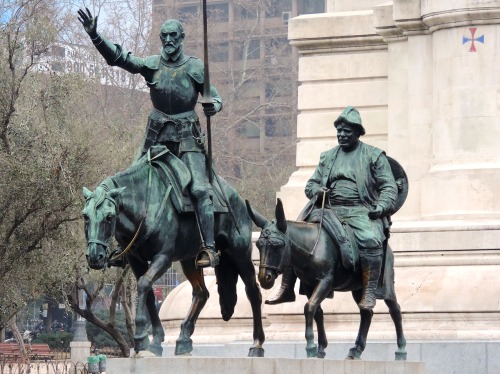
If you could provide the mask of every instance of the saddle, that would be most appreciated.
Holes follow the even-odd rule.
[[[181,160],[168,150],[167,146],[159,145],[150,147],[149,156],[152,166],[155,167],[162,182],[167,186],[172,186],[170,198],[176,210],[180,213],[194,213],[194,205],[188,192],[191,181],[191,175],[189,170]],[[214,209],[214,213],[229,213],[228,203],[224,197],[222,187],[219,182],[219,177],[214,176],[210,189],[210,193],[212,200]],[[143,162],[148,162],[148,155],[146,154],[138,161]]]
[[[359,268],[359,250],[354,235],[350,226],[340,220],[335,213],[331,209],[325,208],[322,214],[322,209],[315,206],[314,199],[311,199],[296,219],[299,221],[304,221],[310,223],[322,223],[322,226],[325,230],[339,247],[343,265],[346,269],[354,271]],[[320,219],[323,213],[323,220]]]

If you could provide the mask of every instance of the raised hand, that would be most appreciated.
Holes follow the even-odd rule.
[[[83,26],[85,30],[92,38],[97,37],[97,25],[98,15],[94,18],[88,8],[86,8],[86,12],[82,9],[78,9],[78,15],[79,15],[78,19]]]

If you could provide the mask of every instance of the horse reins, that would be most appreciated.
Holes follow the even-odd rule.
[[[149,148],[147,154],[149,167],[148,174],[148,183],[146,203],[145,204],[146,208],[146,212],[137,229],[133,237],[130,242],[124,250],[118,254],[112,257],[110,260],[113,261],[122,257],[130,251],[138,237],[143,224],[147,217],[148,211],[150,192],[152,181],[152,161],[160,157],[170,151],[166,149],[155,156],[151,158],[150,150]],[[156,218],[160,216],[163,211],[167,199],[170,194],[172,187],[170,183],[165,193],[164,198],[161,205]],[[150,234],[154,230],[150,230],[150,233],[142,238],[142,241],[146,240]],[[157,222],[157,219],[153,220]]]

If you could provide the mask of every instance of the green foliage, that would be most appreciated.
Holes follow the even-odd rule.
[[[95,325],[87,321],[86,328],[87,336],[89,340],[96,348],[113,347],[118,347],[117,342],[105,331],[101,329]],[[125,320],[125,315],[123,311],[116,311],[116,325],[122,336],[127,337],[127,332]],[[96,317],[100,319],[105,321],[109,320],[109,310],[102,309],[95,313]]]
[[[48,333],[43,333],[38,335],[37,338],[32,341],[32,343],[44,343],[48,344],[51,350],[68,350],[70,347],[70,343],[73,338],[74,333],[64,332],[50,332]]]

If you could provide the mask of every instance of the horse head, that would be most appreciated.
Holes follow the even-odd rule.
[[[117,202],[114,199],[122,193],[125,187],[109,190],[104,185],[100,185],[93,192],[84,187],[83,192],[85,203],[82,214],[85,224],[85,232],[87,243],[87,249],[86,256],[89,267],[93,269],[102,269],[106,264],[110,255],[110,243],[115,231],[116,219],[118,212]]]
[[[288,264],[290,260],[290,250],[287,244],[286,235],[287,224],[285,218],[282,202],[278,199],[275,212],[276,220],[270,221],[258,213],[253,211],[248,200],[246,203],[248,212],[252,220],[258,227],[262,229],[260,236],[256,243],[260,253],[260,262],[258,278],[261,285],[265,289],[269,289],[273,287],[276,277],[283,272],[284,266]]]

